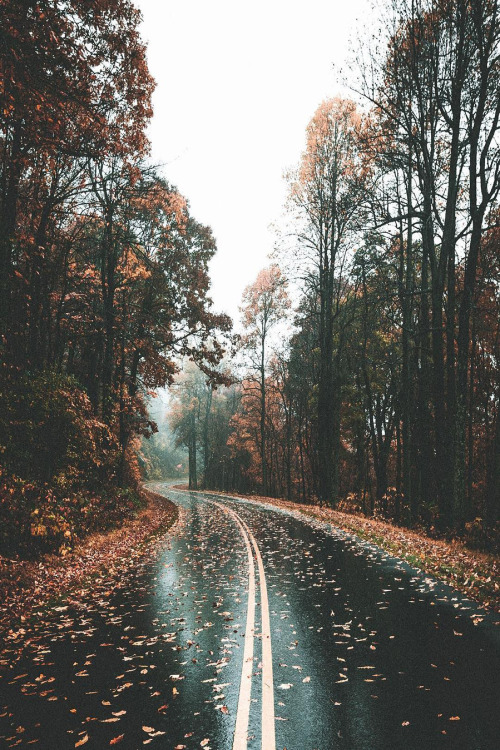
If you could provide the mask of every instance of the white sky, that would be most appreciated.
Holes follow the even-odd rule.
[[[219,250],[211,266],[212,292],[215,308],[237,318],[242,291],[269,262],[268,255],[273,249],[274,235],[268,226],[279,219],[287,193],[282,171],[298,163],[305,141],[305,128],[322,99],[340,93],[333,66],[341,67],[349,52],[349,42],[358,22],[363,24],[368,5],[367,0],[280,0],[134,0],[145,16],[141,34],[148,45],[149,68],[158,85],[154,97],[154,116],[150,131],[153,161],[164,164],[165,177],[189,199],[194,217],[213,228]]]

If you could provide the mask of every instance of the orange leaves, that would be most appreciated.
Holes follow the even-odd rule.
[[[128,248],[121,259],[117,269],[123,278],[122,284],[129,285],[139,281],[143,281],[151,277],[152,273],[147,267],[143,259],[139,258],[132,248]]]
[[[284,317],[291,304],[288,296],[286,280],[277,264],[273,264],[259,272],[254,283],[248,286],[243,293],[243,303],[242,307],[243,317],[243,323],[249,334],[255,329],[262,335],[266,336],[270,329]]]
[[[317,109],[307,128],[307,143],[299,171],[299,180],[304,188],[310,183],[318,186],[323,181],[334,177],[334,171],[339,175],[344,175],[346,171],[352,169],[356,155],[356,144],[361,127],[361,118],[356,109],[356,105],[352,101],[336,98],[324,100]]]

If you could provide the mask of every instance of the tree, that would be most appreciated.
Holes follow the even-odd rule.
[[[148,391],[171,383],[183,356],[195,361],[209,378],[215,378],[231,324],[229,317],[214,313],[209,295],[209,263],[217,248],[211,230],[192,217],[187,201],[146,161],[149,147],[145,129],[150,117],[153,82],[147,68],[145,49],[138,32],[140,14],[129,0],[57,0],[53,3],[1,0],[2,26],[0,33],[0,285],[0,392],[23,404],[32,377],[47,403],[70,415],[76,403],[85,404],[82,414],[96,451],[84,483],[81,479],[74,450],[62,473],[34,478],[33,498],[50,497],[61,505],[98,487],[114,503],[139,481],[138,436],[149,436],[157,429],[147,410]],[[0,489],[8,500],[13,482],[14,507],[33,509],[24,496],[24,483],[35,460],[31,443],[21,463],[12,464]],[[13,440],[4,421],[0,423],[0,451]]]
[[[368,186],[369,172],[359,147],[361,119],[353,102],[337,99],[322,102],[307,128],[307,144],[297,173],[291,176],[290,204],[298,211],[300,224],[297,234],[302,258],[306,263],[305,292],[315,301],[314,313],[318,320],[319,344],[319,368],[317,390],[317,412],[319,491],[320,502],[335,505],[338,499],[339,483],[340,419],[342,399],[342,356],[348,319],[343,316],[350,293],[349,282],[349,267],[353,243],[358,235]]]
[[[20,231],[23,224],[19,209],[24,188],[33,176],[33,162],[41,158],[53,173],[54,164],[63,156],[67,159],[83,158],[100,153],[125,154],[142,151],[148,146],[144,128],[151,113],[150,99],[154,84],[146,66],[145,48],[137,31],[141,15],[128,0],[112,0],[104,4],[96,1],[82,3],[75,0],[58,0],[54,3],[41,5],[28,0],[2,0],[0,126],[1,161],[0,170],[0,326],[13,335],[13,319],[9,318],[10,302],[14,292]],[[39,223],[43,227],[58,202],[54,200],[53,187],[47,179],[49,200],[45,201]],[[38,233],[32,239],[32,249],[39,262],[45,256],[45,246],[35,242],[44,237]],[[10,347],[17,344],[9,335]]]
[[[376,50],[361,67],[361,92],[373,105],[380,127],[376,140],[379,163],[393,183],[406,185],[406,198],[396,205],[387,188],[379,194],[376,222],[387,227],[392,224],[402,237],[406,227],[407,241],[401,245],[405,269],[403,289],[403,387],[402,392],[405,476],[405,490],[412,500],[411,469],[414,453],[411,423],[415,425],[421,464],[435,461],[441,527],[462,526],[468,513],[465,503],[465,443],[470,345],[470,318],[477,275],[479,246],[488,209],[497,198],[499,187],[498,159],[499,81],[495,68],[499,49],[498,3],[494,0],[446,0],[404,0],[392,2],[386,30],[387,48],[382,55]],[[407,357],[418,314],[418,330],[412,339],[417,361],[417,398],[419,406],[416,420],[408,397],[414,381],[411,360]],[[420,235],[422,259],[420,285],[415,288],[415,233]],[[428,431],[433,416],[434,450],[429,450]],[[412,296],[420,296],[420,310],[412,309]],[[431,485],[425,486],[424,494],[431,492]]]
[[[170,425],[176,436],[177,445],[184,445],[188,450],[189,482],[189,489],[198,489],[198,455],[200,441],[203,445],[204,469],[205,473],[207,469],[208,447],[208,428],[212,402],[213,386],[200,369],[192,363],[185,367],[177,379],[175,388],[176,392],[176,399],[169,413]]]
[[[286,287],[286,282],[277,264],[260,271],[255,282],[244,290],[242,310],[245,334],[242,343],[249,358],[251,368],[255,375],[247,381],[245,390],[250,391],[258,401],[259,419],[259,449],[261,464],[261,478],[264,495],[268,489],[268,463],[266,433],[266,379],[268,360],[268,339],[273,329],[283,320],[290,305]]]

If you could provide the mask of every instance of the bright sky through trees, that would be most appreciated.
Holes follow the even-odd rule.
[[[189,197],[194,214],[213,228],[219,250],[211,265],[215,306],[237,317],[243,289],[256,278],[273,246],[273,235],[268,226],[278,219],[287,193],[282,170],[297,163],[305,144],[305,127],[321,100],[340,92],[333,66],[339,67],[345,62],[356,23],[365,23],[368,0],[301,0],[256,0],[250,4],[227,0],[185,0],[178,2],[155,0],[135,0],[143,15],[142,36],[148,44],[148,66],[158,85],[153,99],[154,116],[150,131],[154,161],[164,163],[166,177]]]

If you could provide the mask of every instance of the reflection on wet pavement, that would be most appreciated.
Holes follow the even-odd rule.
[[[182,493],[156,486],[181,506],[180,519],[171,534],[146,550],[126,577],[103,576],[90,591],[77,592],[36,619],[23,636],[7,644],[8,665],[0,671],[0,742],[6,747],[74,748],[138,747],[232,749],[242,662],[248,586],[247,553],[241,533],[232,517],[199,494]],[[263,557],[270,603],[277,747],[298,750],[417,748],[498,748],[499,640],[472,614],[415,575],[406,566],[364,544],[288,514],[241,501],[220,500],[236,510],[254,534]],[[249,748],[260,748],[261,648],[260,600],[257,595],[256,623]]]

